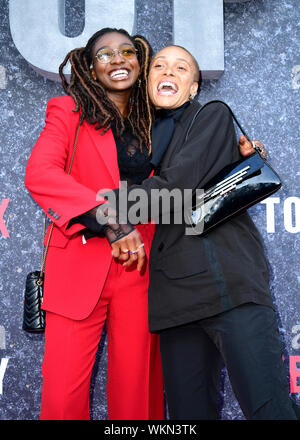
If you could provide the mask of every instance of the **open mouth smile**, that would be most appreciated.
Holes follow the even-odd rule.
[[[161,81],[158,85],[157,89],[158,93],[158,95],[163,96],[171,96],[175,95],[178,91],[178,87],[176,83],[169,81]]]
[[[129,70],[125,69],[117,69],[110,72],[109,75],[111,79],[116,81],[128,79],[129,74]]]

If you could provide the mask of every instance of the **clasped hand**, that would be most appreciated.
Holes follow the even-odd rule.
[[[112,256],[118,259],[123,262],[123,266],[128,267],[137,262],[137,270],[141,271],[141,270],[144,265],[146,260],[146,256],[144,248],[144,244],[140,235],[137,230],[134,230],[127,235],[111,244],[112,250]]]

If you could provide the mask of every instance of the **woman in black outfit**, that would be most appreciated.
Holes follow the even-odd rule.
[[[160,339],[164,378],[170,415],[171,419],[217,419],[219,415],[219,391],[222,365],[225,363],[234,392],[247,419],[297,419],[297,408],[290,399],[286,373],[282,359],[282,350],[273,303],[269,288],[269,272],[260,236],[248,213],[243,213],[204,236],[186,235],[186,224],[169,224],[157,223],[150,253],[149,317],[150,331],[160,333]],[[128,211],[134,206],[133,191],[138,188],[145,191],[149,197],[139,202],[140,210],[151,212],[151,194],[153,190],[195,189],[202,188],[225,166],[240,159],[232,117],[227,107],[219,103],[209,104],[197,117],[186,140],[186,133],[200,104],[192,99],[197,92],[199,69],[193,56],[182,47],[170,46],[163,49],[154,56],[150,68],[148,88],[150,97],[157,110],[157,119],[153,129],[153,161],[157,167],[154,176],[143,181],[141,186],[134,185],[126,192]],[[156,145],[161,132],[165,134]],[[120,192],[115,189],[115,194],[120,197]]]

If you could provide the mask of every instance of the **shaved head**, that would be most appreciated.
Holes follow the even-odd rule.
[[[156,108],[178,108],[186,102],[195,98],[199,94],[201,81],[200,82],[201,75],[198,64],[194,57],[183,47],[176,45],[169,45],[156,53],[151,62],[149,74],[148,91],[150,99]]]

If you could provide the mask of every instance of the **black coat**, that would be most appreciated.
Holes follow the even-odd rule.
[[[185,234],[186,224],[156,224],[149,262],[150,277],[149,292],[149,325],[152,332],[212,316],[246,302],[253,302],[273,307],[269,286],[268,264],[265,257],[260,235],[248,214],[244,213],[220,226],[205,236],[193,236]],[[231,114],[225,106],[219,103],[210,104],[198,115],[185,142],[185,136],[192,119],[200,104],[193,102],[184,112],[177,124],[171,141],[161,163],[160,172],[142,183],[141,187],[146,190],[151,201],[150,192],[154,189],[190,189],[201,188],[225,166],[241,158],[238,148]],[[138,186],[131,186],[128,193]]]

